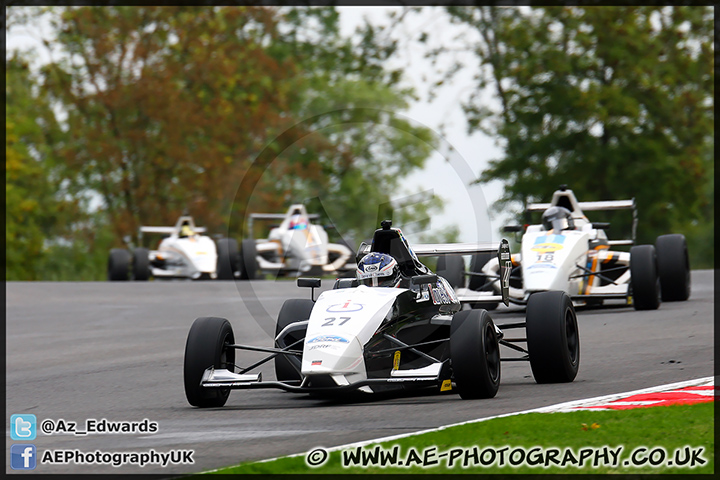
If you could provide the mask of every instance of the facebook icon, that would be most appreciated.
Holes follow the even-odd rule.
[[[34,440],[36,437],[36,416],[32,414],[16,414],[11,416],[11,424],[10,435],[12,440]]]
[[[11,446],[11,468],[15,470],[34,470],[37,464],[36,457],[36,446],[32,444],[15,444]]]

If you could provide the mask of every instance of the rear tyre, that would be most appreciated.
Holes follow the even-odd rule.
[[[527,344],[532,372],[537,383],[556,383],[571,382],[575,379],[579,367],[580,355],[579,334],[576,314],[569,296],[561,291],[535,292],[529,297],[526,315],[526,330]]]
[[[130,264],[131,260],[130,253],[124,249],[111,249],[108,261],[108,280],[113,281],[127,281],[129,277]]]
[[[218,280],[233,280],[235,272],[239,270],[239,264],[238,245],[236,239],[227,238],[217,239],[217,262],[216,271]]]
[[[453,375],[460,396],[464,399],[493,398],[498,391],[501,373],[499,347],[498,339],[494,324],[488,312],[484,310],[467,310],[456,313],[452,319],[449,343]]]
[[[231,390],[227,388],[204,388],[199,385],[205,370],[209,367],[233,369],[235,358],[235,350],[226,346],[234,343],[234,337],[231,325],[226,319],[215,317],[199,317],[192,325],[187,338],[184,361],[184,384],[187,401],[192,405],[200,408],[219,407],[224,406]]]
[[[241,242],[240,261],[240,272],[241,270],[240,278],[244,280],[253,280],[257,278],[258,265],[257,258],[257,253],[254,239],[246,239]]]
[[[137,281],[147,281],[150,277],[150,273],[149,250],[142,247],[134,248],[133,255],[133,279]]]
[[[464,287],[464,276],[465,266],[463,258],[460,256],[439,256],[437,264],[437,274],[445,278],[453,288],[459,288]]]
[[[660,281],[662,301],[684,301],[688,299],[690,295],[691,285],[689,259],[686,241],[684,235],[680,234],[671,234],[658,237],[655,245],[657,257],[657,268]]]
[[[493,291],[492,283],[487,282],[491,280],[487,276],[481,273],[483,266],[488,263],[491,259],[495,258],[495,255],[488,253],[481,253],[472,256],[470,267],[470,272],[480,275],[470,275],[468,283],[468,289],[475,291]],[[493,303],[470,303],[470,308],[483,308],[487,310],[495,310],[499,305],[498,301]]]
[[[631,247],[630,252],[630,270],[631,276],[630,281],[632,290],[633,302],[635,310],[653,310],[658,308],[661,302],[661,296],[660,279],[657,273],[657,260],[655,248],[650,244]]]
[[[284,302],[279,313],[275,333],[275,338],[286,327],[291,324],[300,321],[308,319],[314,305],[313,301],[309,299],[289,299]],[[275,366],[276,377],[278,381],[292,381],[301,379],[301,357],[293,355],[277,355],[274,362]],[[297,339],[288,338],[289,343],[279,342],[275,342],[275,348],[283,348],[297,340]],[[302,342],[290,350],[294,351],[302,352],[303,347]]]

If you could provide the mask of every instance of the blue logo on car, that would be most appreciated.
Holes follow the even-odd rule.
[[[333,335],[323,335],[314,338],[306,342],[307,344],[314,343],[336,342],[339,343],[349,343],[349,340],[339,336]]]

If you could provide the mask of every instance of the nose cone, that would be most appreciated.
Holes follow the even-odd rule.
[[[196,270],[202,273],[210,273],[215,272],[217,264],[217,253],[215,244],[210,238],[202,236],[198,236],[194,238],[179,242],[184,253],[191,262]]]
[[[303,351],[303,357],[301,370],[303,375],[322,374],[345,374],[364,371],[364,363],[362,346],[357,338],[347,338],[343,336],[330,334],[315,336],[306,340]]]

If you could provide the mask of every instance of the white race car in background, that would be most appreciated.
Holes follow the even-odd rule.
[[[158,234],[167,235],[160,243],[156,251],[141,247],[133,248],[132,253],[124,249],[111,249],[108,265],[108,280],[121,281],[131,278],[142,282],[151,278],[230,279],[239,276],[238,265],[238,243],[233,239],[224,238],[214,241],[209,236],[199,235],[207,230],[203,227],[196,227],[193,218],[187,215],[182,215],[173,227],[141,226],[139,230],[139,240],[142,245],[143,234]]]
[[[554,194],[550,203],[529,204],[528,211],[543,212],[543,224],[527,226],[522,238],[520,254],[512,254],[513,269],[510,284],[510,301],[523,305],[534,292],[557,290],[566,292],[576,305],[601,305],[604,300],[624,300],[638,310],[656,310],[662,301],[685,301],[690,296],[690,271],[687,247],[684,236],[680,234],[663,235],[658,237],[655,244],[634,246],[637,214],[634,200],[578,202],[572,190],[562,185]],[[585,215],[584,211],[631,209],[633,213],[632,239],[608,240],[604,230],[609,227],[609,223],[591,223]],[[484,258],[472,263],[470,274],[470,289],[499,291],[497,260]],[[610,250],[612,246],[631,246],[630,252]],[[506,227],[505,231],[523,231],[521,226]]]
[[[352,250],[346,246],[329,242],[328,235],[323,226],[310,223],[320,217],[316,214],[308,214],[303,204],[293,204],[285,214],[253,213],[249,214],[248,229],[250,238],[242,241],[240,252],[241,279],[256,279],[259,272],[277,275],[287,275],[296,276],[304,274],[318,275],[329,274],[340,274],[344,272],[354,272],[355,264],[351,262]],[[258,220],[282,220],[279,225],[271,229],[267,239],[253,239],[253,223]]]

